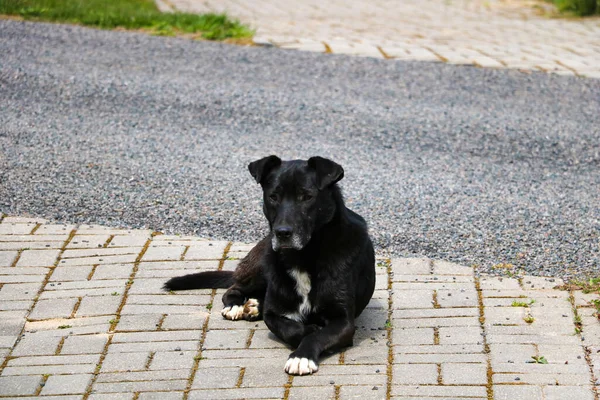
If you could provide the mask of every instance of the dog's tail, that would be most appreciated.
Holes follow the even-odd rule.
[[[163,289],[172,291],[196,289],[211,289],[228,288],[234,284],[233,271],[207,271],[173,278],[169,280],[164,284]]]

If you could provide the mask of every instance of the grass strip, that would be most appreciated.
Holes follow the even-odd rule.
[[[235,20],[231,19],[224,14],[197,14],[177,12],[169,13],[164,13],[159,10],[153,0],[0,0],[0,14],[19,17],[26,20],[68,23],[95,27],[103,29],[112,29],[119,28],[133,30],[145,30],[157,35],[173,36],[183,34],[194,34],[208,40],[243,39],[252,37],[255,31]]]

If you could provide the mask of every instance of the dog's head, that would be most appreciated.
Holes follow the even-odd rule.
[[[330,221],[334,216],[336,209],[336,203],[334,195],[338,190],[335,186],[336,182],[342,179],[344,174],[343,168],[333,161],[320,157],[313,157],[307,160],[284,161],[273,155],[250,163],[248,167],[251,174],[257,182],[262,186],[264,199],[263,210],[272,231],[272,244],[273,250],[290,249],[301,250],[310,240],[314,232]]]

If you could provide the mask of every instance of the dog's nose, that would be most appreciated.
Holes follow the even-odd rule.
[[[292,228],[288,226],[281,226],[283,227],[279,227],[275,228],[275,233],[278,239],[289,239],[292,235]]]

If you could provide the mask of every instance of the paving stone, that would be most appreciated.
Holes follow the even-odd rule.
[[[31,395],[35,394],[43,377],[39,375],[37,376],[20,376],[16,377],[8,376],[0,376],[0,396],[8,396]]]
[[[500,386],[494,386],[494,400],[543,400],[541,389],[536,386],[525,386],[521,385],[517,386],[509,385],[511,386],[504,385]]]
[[[43,223],[35,232],[34,235],[47,235],[60,234],[64,234],[68,235],[75,227],[74,225],[52,224]]]
[[[54,355],[58,345],[62,339],[61,337],[44,336],[36,334],[26,334],[19,342],[14,349],[12,355],[15,356],[44,355]]]
[[[133,400],[134,396],[134,393],[91,393],[87,400]]]
[[[469,277],[473,276],[473,268],[458,265],[458,264],[442,261],[436,260],[433,264],[433,275],[460,275],[469,276]]]
[[[400,398],[442,398],[447,399],[448,397],[463,398],[483,398],[487,399],[486,387],[480,386],[444,386],[438,385],[434,386],[418,385],[420,386],[409,385],[403,386],[393,385],[391,394],[395,397],[400,396]]]
[[[199,368],[196,373],[192,387],[192,389],[208,389],[231,388],[235,388],[240,374],[240,368],[234,367],[227,368],[221,367],[219,368]]]
[[[432,308],[434,307],[433,302],[433,290],[402,290],[398,291],[394,291],[392,297],[392,302],[394,309],[409,309]]]
[[[451,385],[487,385],[487,364],[448,363],[445,363],[441,365],[442,381],[444,384]]]
[[[185,249],[185,246],[164,246],[150,245],[143,256],[141,261],[176,260],[180,260],[181,257]]]
[[[18,251],[0,251],[0,267],[11,267],[18,254]]]
[[[438,366],[434,364],[397,364],[393,366],[393,379],[392,381],[394,385],[400,385],[431,384],[429,385],[437,384],[438,380]]]
[[[97,266],[94,273],[92,278],[93,280],[118,279],[128,279],[133,271],[134,264],[117,264],[113,265],[101,265]]]
[[[37,223],[10,223],[4,222],[0,224],[0,235],[25,235],[30,233],[35,227]]]
[[[92,296],[84,297],[81,302],[76,314],[77,317],[104,315],[112,315],[116,314],[121,302],[121,296],[114,296]]]
[[[25,366],[38,366],[61,365],[96,364],[100,358],[100,354],[89,355],[87,354],[82,355],[78,354],[76,355],[62,355],[40,356],[31,356],[19,357],[11,359],[7,365],[10,367]]]
[[[333,381],[335,385],[352,385],[357,383],[357,378],[352,375],[328,375],[317,373],[318,374],[299,376],[294,377],[293,386],[330,386],[332,381]],[[366,385],[382,385],[386,384],[387,377],[383,375],[368,374],[370,375],[364,375],[360,377],[360,383]],[[282,370],[285,363],[281,363]]]
[[[86,280],[92,271],[93,266],[75,266],[77,267],[69,266],[64,266],[60,265],[53,270],[53,271],[49,281],[52,282],[79,281]]]
[[[101,354],[108,339],[107,335],[87,335],[85,336],[70,336],[66,338],[62,347],[60,354]]]
[[[100,373],[96,381],[100,383],[114,382],[137,381],[157,381],[162,380],[185,379],[189,378],[190,372],[189,368],[185,370],[179,369],[169,369],[171,370],[151,371],[127,372]]]
[[[495,373],[492,378],[494,385],[503,384],[514,384],[515,382],[519,382],[519,384],[534,385],[543,385],[580,386],[589,384],[590,380],[589,373],[585,374],[544,374],[527,372],[529,373],[509,373],[499,374]]]
[[[139,400],[178,400],[183,399],[185,393],[181,392],[141,392],[137,398]]]
[[[162,324],[162,329],[167,330],[181,330],[198,329],[202,329],[206,319],[209,314],[204,312],[193,314],[183,314],[167,315]]]
[[[289,392],[288,400],[326,400],[324,399],[332,400],[336,398],[335,393],[335,389],[332,384],[328,387],[298,387],[292,386]]]
[[[142,247],[127,247],[125,248],[102,248],[80,249],[67,249],[61,254],[61,259],[81,258],[94,257],[100,257],[109,256],[138,254],[142,251]]]
[[[195,361],[194,359],[198,351],[167,351],[165,352],[161,351],[155,353],[152,361],[149,366],[149,370],[153,371],[178,369],[190,371]]]
[[[421,258],[404,258],[402,259],[392,259],[391,264],[391,268],[394,276],[401,275],[430,275],[431,271],[431,262],[429,259]]]
[[[109,239],[111,235],[107,234],[91,235],[81,234],[81,228],[68,244],[66,248],[68,249],[85,248],[102,248]]]
[[[49,377],[40,394],[43,395],[72,394],[82,394],[85,392],[88,385],[91,381],[93,375],[89,374],[84,374],[80,375],[53,375]]]
[[[286,344],[275,337],[270,331],[266,330],[259,330],[254,333],[250,347],[252,349],[260,349],[283,348],[287,348]]]
[[[283,398],[284,388],[235,388],[237,389],[197,390],[193,390],[189,392],[188,400],[199,400],[212,399],[216,400],[223,399],[237,399],[241,398],[248,399],[263,399],[267,398],[270,399]]]
[[[143,247],[150,238],[150,235],[118,235],[113,237],[108,246],[108,248],[121,247]]]
[[[151,352],[154,351],[193,351],[198,349],[198,340],[178,341],[154,342],[126,343],[117,343],[111,344],[109,351],[117,353]]]
[[[439,330],[439,344],[462,344],[483,343],[483,338],[481,328],[477,327],[440,327]]]
[[[94,364],[68,364],[66,365],[55,365],[33,366],[26,366],[16,367],[8,366],[3,371],[3,376],[16,375],[31,375],[54,374],[82,374],[93,373],[96,367]]]
[[[405,345],[434,345],[434,330],[431,328],[405,328],[397,327],[393,331],[392,335],[394,344]]]
[[[93,391],[99,393],[123,393],[147,391],[181,391],[185,389],[188,380],[165,380],[163,381],[146,381],[124,382],[95,383],[93,387]]]
[[[119,352],[109,352],[114,349],[112,345],[102,364],[101,372],[104,373],[108,372],[127,371],[139,371],[144,370],[150,356],[150,352],[142,352],[128,353],[124,354]]]
[[[121,255],[109,255],[94,257],[86,257],[78,258],[60,259],[59,265],[69,266],[90,265],[120,264],[127,263],[133,263],[137,258],[137,254],[125,254]]]
[[[29,316],[29,320],[39,320],[55,318],[65,318],[71,316],[74,307],[78,300],[77,298],[68,298],[64,299],[57,299],[39,300],[36,304],[33,310]]]
[[[544,386],[543,391],[545,400],[592,400],[595,398],[591,386]]]
[[[154,342],[170,341],[193,340],[199,340],[202,335],[202,330],[190,330],[188,331],[176,331],[168,332],[164,331],[158,332],[138,332],[118,333],[114,334],[112,343],[147,342],[153,341]]]
[[[5,283],[30,283],[35,282],[42,283],[46,277],[43,275],[27,275],[23,274],[17,275],[4,275],[0,273],[0,284]]]
[[[116,327],[117,332],[128,331],[153,331],[157,329],[159,322],[162,318],[162,314],[144,314],[140,315],[123,315],[119,318],[119,322]]]
[[[52,249],[54,250],[23,250],[19,259],[16,265],[18,267],[52,267],[56,261],[61,250]]]
[[[283,371],[283,366],[276,363],[270,365],[266,365],[261,368],[246,368],[244,374],[240,387],[244,388],[259,387],[281,387],[287,383],[290,377]]]
[[[245,348],[249,334],[249,330],[230,330],[218,331],[212,330],[214,331],[208,331],[206,335],[203,347],[207,349],[217,349],[240,348]]]
[[[437,302],[440,306],[444,308],[449,307],[478,307],[478,296],[476,290],[447,290],[443,289],[437,291]]]
[[[364,398],[373,399],[386,399],[386,387],[381,385],[370,385],[366,386],[341,386],[340,391],[339,399],[343,400],[348,399],[366,399]]]
[[[209,242],[198,242],[191,245],[185,255],[185,260],[219,260],[223,258],[224,250],[228,243],[224,241],[216,242],[218,241],[213,241]]]

